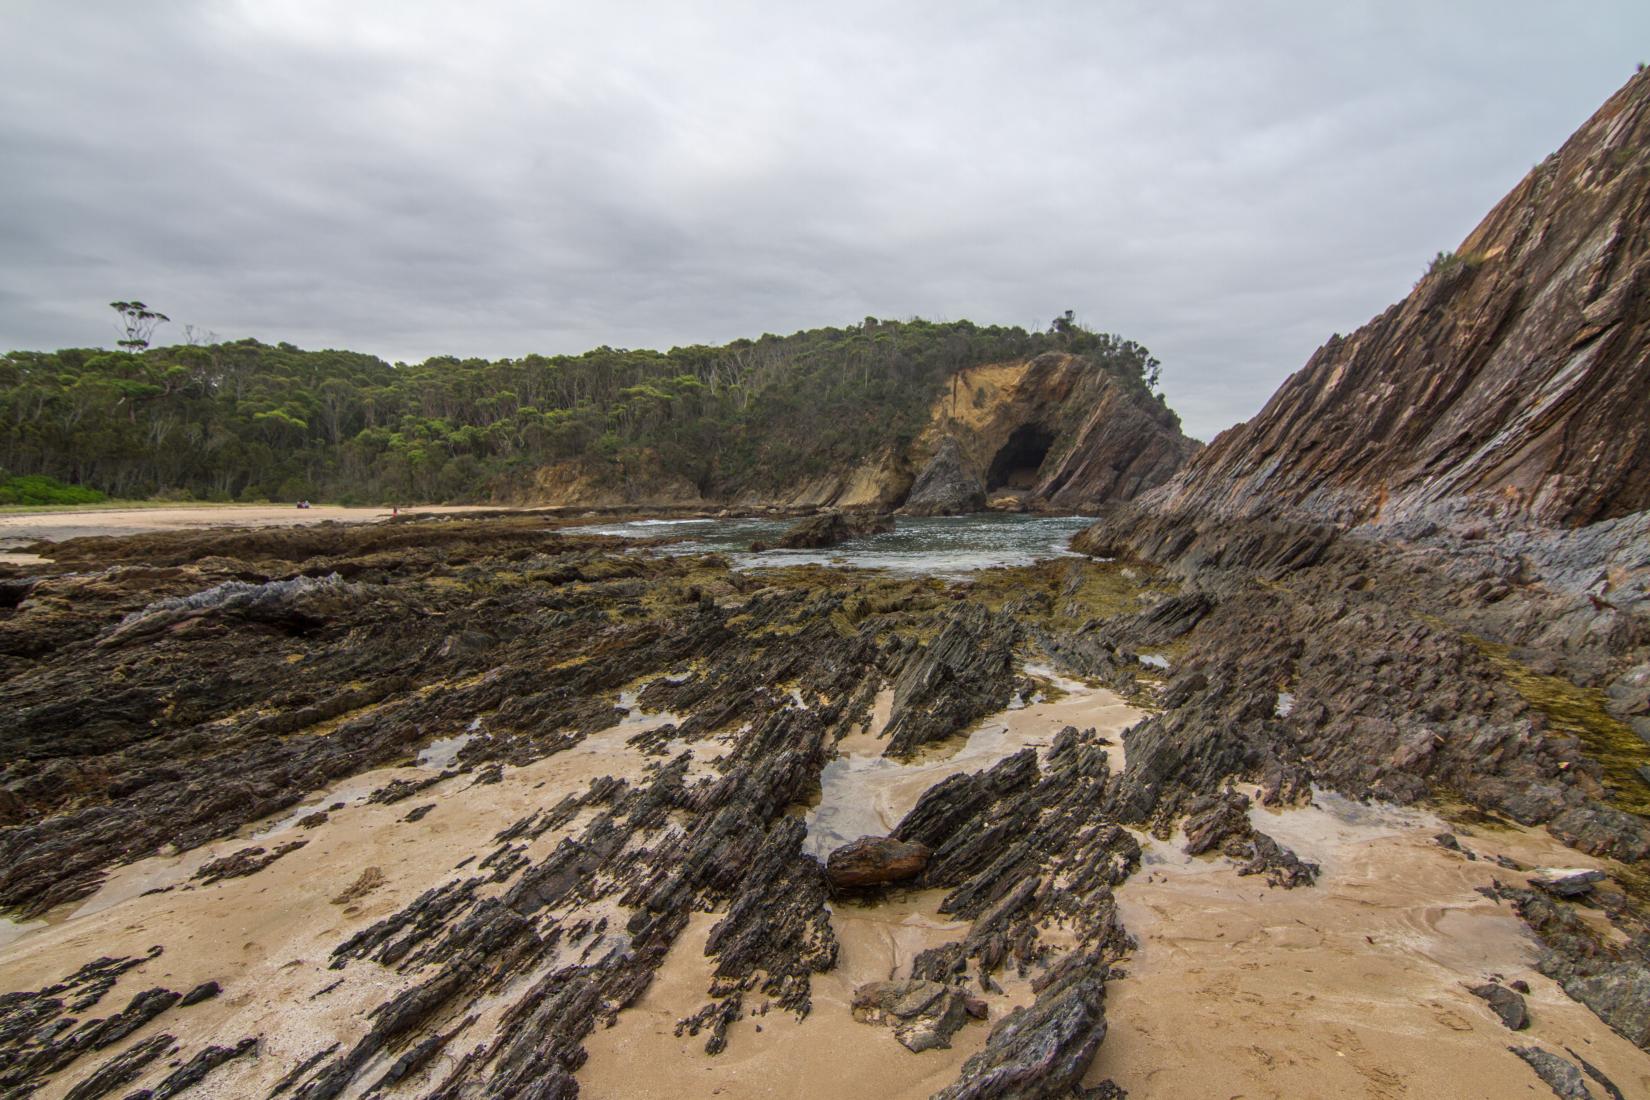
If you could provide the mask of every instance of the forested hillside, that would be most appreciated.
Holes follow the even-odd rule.
[[[533,470],[577,457],[614,484],[659,469],[687,478],[705,497],[770,489],[858,461],[885,445],[904,446],[920,431],[930,405],[956,370],[1053,349],[1080,354],[1147,397],[1158,365],[1139,344],[1076,326],[1068,312],[1045,332],[961,322],[881,321],[660,352],[601,348],[578,355],[492,361],[438,357],[416,365],[392,365],[369,355],[242,342],[117,352],[89,349],[10,353],[0,359],[0,478],[42,475],[114,496],[225,500],[310,498],[348,503],[500,499],[521,494]]]

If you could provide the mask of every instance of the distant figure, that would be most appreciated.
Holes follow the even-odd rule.
[[[296,507],[300,509],[308,509],[312,506],[310,504],[307,500],[301,500],[297,503]]]
[[[392,518],[398,517],[399,513],[398,506],[392,506]]]

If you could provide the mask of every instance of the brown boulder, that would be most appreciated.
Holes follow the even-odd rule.
[[[932,851],[925,844],[901,841],[891,837],[863,837],[831,852],[827,859],[827,874],[832,886],[854,888],[880,885],[912,879],[924,871]]]

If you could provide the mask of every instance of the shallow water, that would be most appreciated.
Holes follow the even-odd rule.
[[[0,916],[0,948],[35,930],[45,927],[47,922],[42,920],[24,921],[17,921]]]
[[[660,548],[670,554],[726,553],[740,569],[809,564],[837,565],[948,577],[993,567],[1028,565],[1040,560],[1074,554],[1067,545],[1073,535],[1092,524],[1092,518],[1079,516],[1030,516],[988,513],[953,517],[898,517],[893,532],[857,539],[821,550],[771,550],[753,554],[748,548],[755,541],[773,542],[797,522],[793,518],[645,520],[567,528],[565,532],[636,538],[676,537],[681,540]]]
[[[1121,767],[1120,731],[1144,715],[1110,691],[1061,676],[1029,661],[1024,672],[1062,693],[1059,698],[1044,702],[1040,693],[978,723],[964,737],[954,738],[911,761],[902,762],[881,756],[880,725],[838,746],[839,755],[821,771],[821,799],[804,817],[808,832],[803,849],[823,861],[833,849],[864,836],[888,835],[929,789],[951,775],[984,770],[1025,748],[1046,749],[1066,725],[1090,729],[1114,744],[1115,763]]]
[[[475,717],[464,732],[450,737],[436,739],[420,751],[416,759],[415,766],[436,771],[442,771],[452,766],[463,748],[477,737],[481,728],[481,718]]]

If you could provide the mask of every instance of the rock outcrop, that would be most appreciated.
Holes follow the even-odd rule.
[[[1537,166],[1451,254],[1442,254],[1407,298],[1348,337],[1335,336],[1284,384],[1255,418],[1223,433],[1150,502],[1155,510],[1349,523],[1459,520],[1462,515],[1575,527],[1650,509],[1650,234],[1650,73],[1641,73],[1616,94],[1556,153]]]
[[[868,983],[857,988],[852,997],[852,1015],[861,1022],[887,1025],[893,1029],[896,1037],[906,1048],[916,1053],[932,1049],[949,1047],[951,1037],[973,1016],[984,1016],[986,1006],[983,1001],[968,996],[960,990],[936,981],[907,979]]]
[[[1180,648],[1155,715],[1125,734],[1126,768],[1110,795],[1114,818],[1165,830],[1183,819],[1191,851],[1221,851],[1301,885],[1311,877],[1252,827],[1236,792],[1213,793],[1236,776],[1266,805],[1296,804],[1325,787],[1352,798],[1407,803],[1447,794],[1489,815],[1538,825],[1575,850],[1637,864],[1650,857],[1650,754],[1630,723],[1647,712],[1641,671],[1650,659],[1650,136],[1650,74],[1639,74],[1500,204],[1453,255],[1442,256],[1409,297],[1348,338],[1334,337],[1250,422],[1221,435],[1168,484],[1108,514],[1073,544],[1094,555],[1146,563],[1183,583],[1160,607],[1087,629],[1087,638],[1115,646],[1159,622]],[[1537,967],[1627,1040],[1650,1048],[1650,930],[1641,907],[1589,870],[1538,875],[1529,888],[1498,888],[1544,945]],[[1518,991],[1480,982],[1471,987],[1513,1029],[1527,1019]],[[1574,1066],[1530,1048],[1523,1054],[1547,1081],[1579,1082]],[[1606,936],[1575,912],[1582,905],[1602,911],[1614,930]]]
[[[1526,1029],[1529,1025],[1529,1016],[1526,1004],[1521,994],[1496,982],[1489,982],[1471,988],[1469,992],[1485,1002],[1507,1028],[1516,1031]]]
[[[814,549],[834,546],[846,541],[894,531],[894,522],[891,517],[874,514],[858,514],[829,511],[800,521],[776,540],[772,547],[783,549]],[[763,544],[753,544],[752,550],[767,549]]]
[[[927,515],[981,510],[990,498],[995,508],[1010,508],[1010,502],[1068,512],[1131,499],[1168,481],[1199,447],[1181,433],[1176,414],[1137,383],[1126,382],[1085,357],[1050,351],[1030,359],[961,371],[949,392],[932,409],[930,426],[913,448],[922,469],[901,511]]]
[[[937,637],[927,646],[908,653],[895,684],[891,715],[885,733],[888,743],[884,754],[893,757],[908,757],[924,745],[962,731],[968,723],[1006,705],[1015,686],[1014,650],[1020,634],[1013,617],[993,613],[979,604],[969,603],[949,619]]]
[[[985,487],[967,465],[958,440],[953,436],[946,436],[914,482],[909,495],[900,509],[901,514],[923,516],[965,514],[982,510],[986,503]]]

